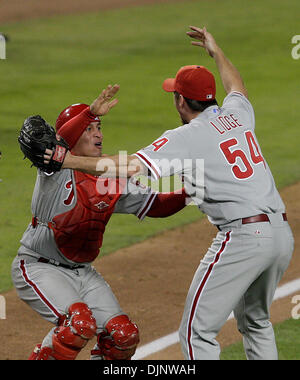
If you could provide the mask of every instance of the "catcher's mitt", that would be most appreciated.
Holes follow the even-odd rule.
[[[18,140],[20,147],[26,158],[27,158],[31,161],[33,165],[45,172],[49,173],[59,171],[62,165],[66,154],[68,150],[68,145],[63,139],[57,140],[54,128],[47,123],[40,115],[36,115],[27,118],[24,122],[19,135]],[[44,154],[46,149],[55,150],[48,165],[44,163]]]

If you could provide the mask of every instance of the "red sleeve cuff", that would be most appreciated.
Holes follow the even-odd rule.
[[[154,201],[151,206],[150,210],[147,212],[146,216],[151,217],[167,217],[172,215],[178,212],[183,209],[186,205],[186,200],[188,196],[183,188],[174,192],[166,193],[158,193]]]

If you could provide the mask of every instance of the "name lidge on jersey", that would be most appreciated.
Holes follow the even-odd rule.
[[[231,113],[229,116],[225,115],[226,116],[220,116],[216,118],[214,122],[210,121],[210,124],[221,134],[222,134],[235,128],[244,126],[238,120],[238,118]]]

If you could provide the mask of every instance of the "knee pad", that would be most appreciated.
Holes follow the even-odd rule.
[[[92,356],[98,356],[102,357],[106,360],[129,360],[134,355],[137,346],[139,342],[139,333],[137,325],[129,320],[128,316],[124,315],[120,315],[109,320],[105,326],[105,331],[99,334],[98,333],[97,342],[98,349],[92,351]]]
[[[91,339],[96,335],[97,326],[96,321],[87,305],[81,302],[72,304],[69,308],[68,312],[64,319],[54,331],[52,338],[52,353],[50,354],[54,359],[61,360],[74,360],[81,350],[87,343]]]

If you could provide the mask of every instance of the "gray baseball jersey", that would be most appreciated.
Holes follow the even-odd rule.
[[[172,130],[167,131],[150,145],[136,153],[141,160],[151,171],[154,178],[176,174],[182,175],[187,193],[191,196],[200,209],[207,215],[213,224],[222,225],[236,219],[262,213],[284,212],[284,205],[276,188],[272,174],[262,154],[254,132],[255,126],[254,112],[251,103],[241,94],[237,92],[231,92],[224,100],[222,107],[212,106],[208,108],[188,124]]]
[[[99,178],[73,171],[68,169],[51,175],[39,171],[32,199],[32,213],[34,217],[23,235],[18,253],[39,257],[44,257],[53,261],[68,264],[92,262],[99,253],[106,224],[113,212],[135,214],[139,219],[143,219],[154,201],[157,193],[142,185],[133,178],[129,180],[122,179],[118,180]]]
[[[291,230],[287,222],[284,205],[274,183],[273,177],[261,151],[254,132],[255,122],[253,109],[246,97],[239,93],[234,92],[225,97],[222,107],[211,106],[201,113],[188,124],[175,129],[167,131],[150,145],[135,154],[148,167],[154,178],[176,174],[181,175],[187,192],[212,223],[218,226],[219,232],[201,261],[193,279],[187,296],[179,333],[182,350],[186,359],[219,359],[220,346],[215,338],[233,309],[239,329],[243,335],[245,351],[248,359],[277,359],[277,352],[273,329],[269,319],[269,310],[277,285],[288,265],[292,255],[294,242]]]

